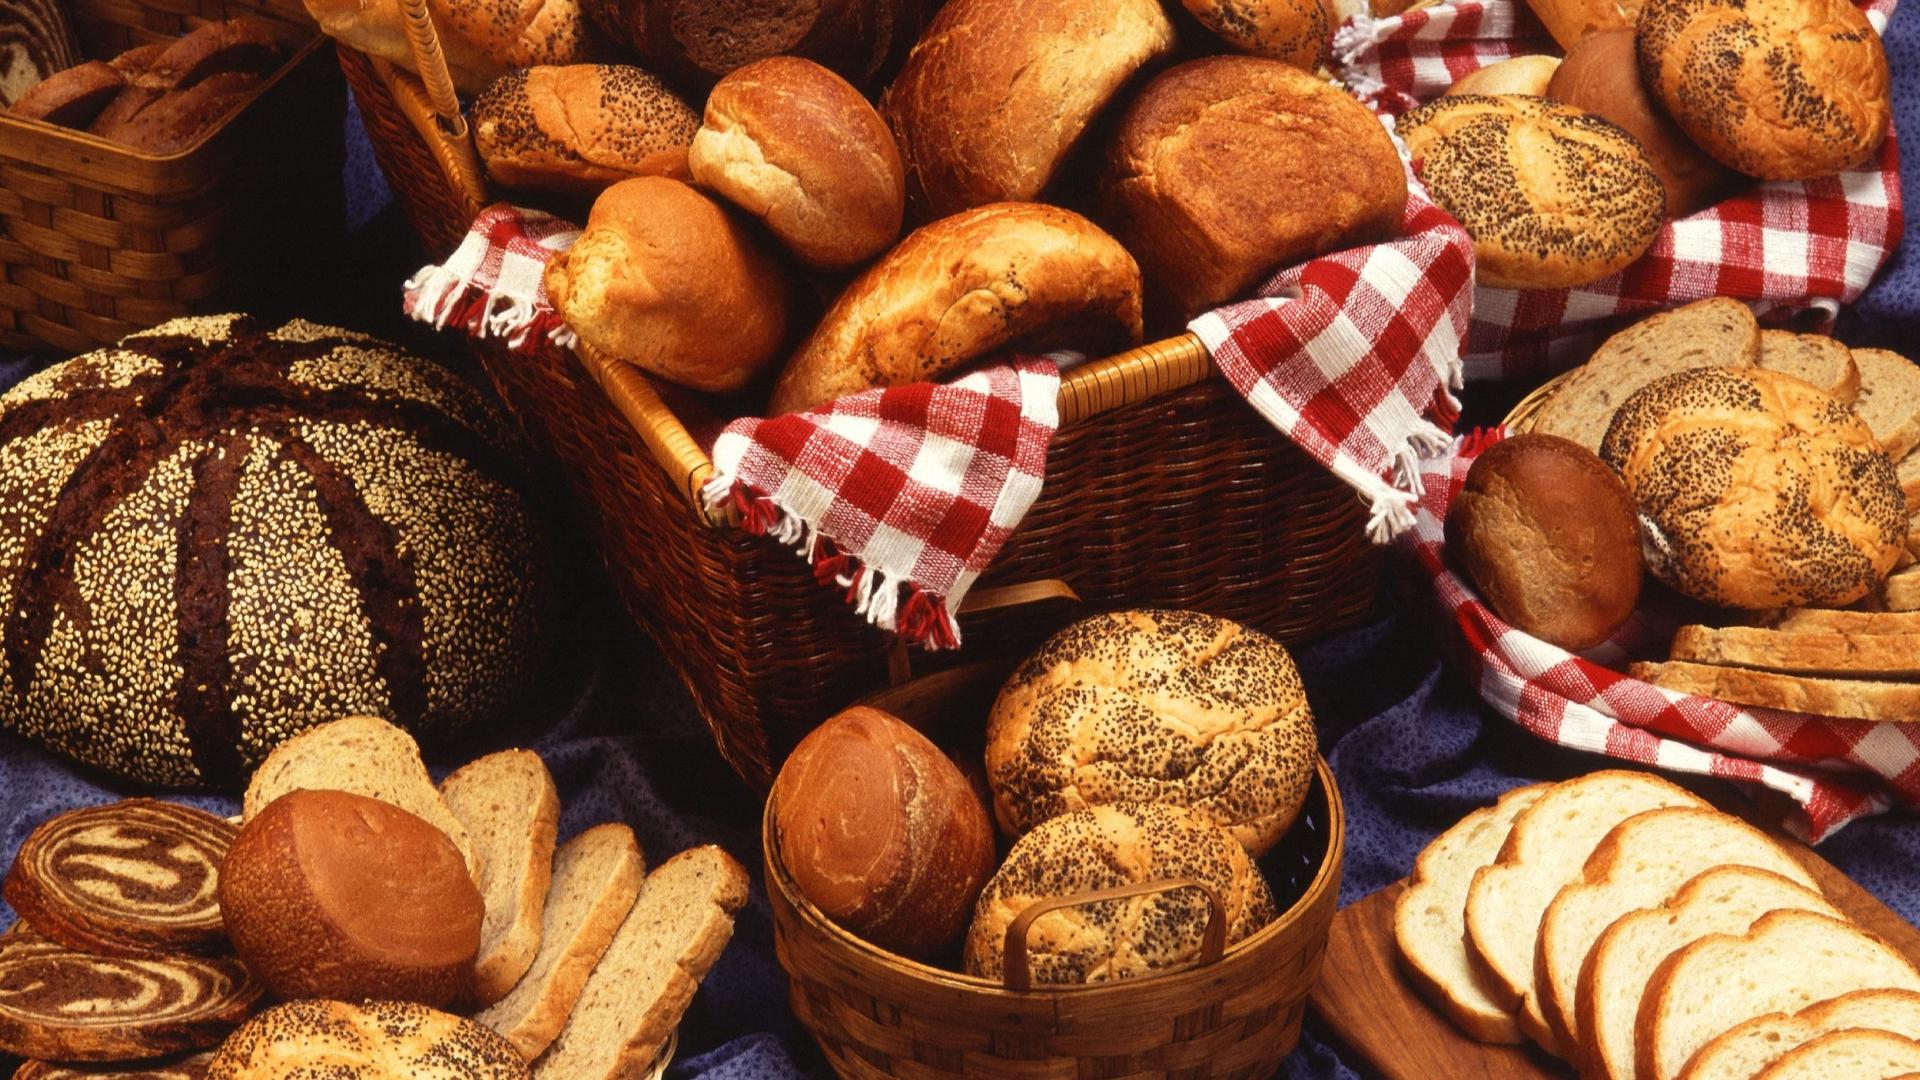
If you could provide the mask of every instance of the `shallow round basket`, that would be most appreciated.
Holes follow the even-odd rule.
[[[774,800],[769,799],[763,819],[763,849],[779,960],[789,977],[792,1008],[842,1078],[930,1080],[948,1076],[998,1080],[1071,1080],[1088,1077],[1176,1077],[1188,1080],[1269,1078],[1298,1041],[1308,993],[1320,970],[1338,897],[1344,834],[1344,814],[1330,769],[1321,760],[1299,822],[1261,863],[1283,912],[1276,921],[1207,962],[1153,977],[1084,986],[1021,990],[893,955],[836,926],[799,894],[783,863],[773,828]],[[946,745],[955,732],[977,737],[1007,666],[985,663],[938,673],[876,695],[864,702],[897,715]]]
[[[1522,434],[1531,431],[1537,422],[1539,414],[1549,399],[1580,369],[1576,368],[1561,374],[1547,381],[1516,403],[1506,416],[1504,426],[1513,434]]]

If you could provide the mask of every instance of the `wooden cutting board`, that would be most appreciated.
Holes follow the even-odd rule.
[[[1323,970],[1310,996],[1311,1007],[1341,1042],[1389,1080],[1558,1080],[1575,1075],[1569,1067],[1533,1047],[1487,1046],[1463,1037],[1440,1013],[1428,1007],[1400,970],[1393,941],[1392,922],[1394,903],[1405,885],[1398,882],[1340,911],[1334,920]],[[1781,840],[1809,870],[1830,902],[1920,964],[1920,932],[1803,844]]]

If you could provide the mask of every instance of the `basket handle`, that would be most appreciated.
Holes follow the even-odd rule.
[[[978,589],[970,592],[956,613],[961,616],[1028,606],[1056,600],[1080,604],[1082,599],[1069,583],[1061,579],[1041,579],[1033,581]],[[896,634],[891,637],[888,658],[889,686],[900,686],[913,678],[910,648],[905,637]]]
[[[1193,966],[1200,967],[1217,963],[1224,954],[1226,931],[1226,912],[1221,896],[1210,885],[1193,878],[1182,877],[1095,890],[1070,896],[1041,899],[1026,907],[1007,928],[1004,946],[1003,980],[1006,990],[1020,992],[1031,990],[1031,972],[1028,954],[1028,938],[1032,925],[1040,918],[1054,911],[1098,902],[1161,894],[1184,888],[1201,890],[1209,905],[1208,919],[1203,935],[1200,956]]]
[[[456,196],[464,200],[470,218],[490,202],[486,182],[426,0],[401,0],[403,20],[417,75],[399,69],[381,58],[369,57],[375,74],[386,86],[444,174]]]

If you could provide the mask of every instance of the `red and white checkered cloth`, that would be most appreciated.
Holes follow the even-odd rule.
[[[1577,656],[1507,625],[1481,600],[1470,583],[1447,564],[1444,551],[1444,518],[1475,456],[1504,435],[1495,431],[1456,441],[1449,454],[1424,462],[1425,483],[1413,530],[1402,541],[1431,576],[1437,601],[1463,638],[1462,670],[1486,702],[1527,730],[1548,741],[1662,769],[1748,781],[1784,794],[1801,808],[1787,824],[1815,843],[1854,820],[1885,811],[1895,804],[1920,805],[1920,725],[1842,720],[1733,705],[1719,700],[1663,689],[1613,671],[1632,658],[1661,653],[1674,627],[1655,616],[1637,618],[1606,644]]]
[[[442,265],[426,267],[404,284],[404,312],[441,330],[452,323],[477,339],[496,336],[516,351],[542,339],[562,348],[572,347],[576,339],[547,298],[542,272],[550,256],[569,249],[580,234],[578,226],[539,211],[497,204],[482,211],[455,252]]]
[[[1622,273],[1576,289],[1532,290],[1477,288],[1464,359],[1468,380],[1542,375],[1582,360],[1599,341],[1635,316],[1713,296],[1729,296],[1751,302],[1761,316],[1778,321],[1806,311],[1814,329],[1829,329],[1841,305],[1857,299],[1900,241],[1902,222],[1897,150],[1891,134],[1875,160],[1829,179],[1762,184],[1663,228],[1647,255]],[[1396,116],[1439,95],[1461,76],[1510,56],[1560,51],[1521,0],[1454,0],[1390,18],[1353,17],[1335,36],[1336,69],[1355,92],[1384,115]],[[1883,28],[1895,0],[1871,0],[1863,5],[1876,28]]]

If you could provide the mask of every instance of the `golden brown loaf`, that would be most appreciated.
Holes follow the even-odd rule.
[[[384,1080],[398,1076],[412,1080],[527,1080],[527,1065],[504,1039],[474,1021],[410,1003],[375,1001],[353,1004],[338,1001],[300,1000],[277,1006],[248,1021],[225,1042],[207,1069],[208,1080],[297,1080],[324,1075],[329,1080]]]
[[[1286,62],[1309,72],[1326,63],[1334,20],[1325,0],[1182,0],[1183,6],[1208,29],[1239,51]]]
[[[1547,88],[1561,64],[1561,58],[1545,55],[1515,56],[1475,70],[1455,81],[1445,92],[1450,95],[1469,94],[1497,95],[1502,94],[1549,95]]]
[[[1637,19],[1639,70],[1681,127],[1702,148],[1732,168],[1769,181],[1824,177],[1865,160],[1881,144],[1891,117],[1889,69],[1879,36],[1851,0],[1648,0]]]
[[[1402,115],[1397,124],[1420,174],[1436,201],[1464,226],[1474,242],[1477,281],[1505,288],[1579,287],[1625,268],[1647,250],[1666,216],[1664,190],[1637,142],[1617,126],[1574,107],[1523,95],[1449,95]]]
[[[687,176],[687,150],[699,126],[698,114],[657,79],[639,68],[623,65],[583,64],[534,67],[496,79],[476,100],[471,111],[475,144],[491,179],[508,187],[535,188],[590,195],[619,180],[642,175]]]
[[[1626,400],[1604,438],[1601,456],[1623,476],[1639,507],[1649,569],[1682,593],[1713,603],[1752,609],[1797,606],[1841,606],[1866,596],[1892,571],[1904,548],[1908,514],[1892,463],[1875,443],[1872,433],[1849,407],[1797,378],[1764,369],[1699,368],[1664,376]]]
[[[1561,48],[1570,54],[1581,42],[1591,35],[1615,29],[1632,28],[1644,0],[1527,0],[1527,5],[1539,18]]]
[[[497,78],[519,68],[580,63],[594,59],[598,50],[578,0],[430,0],[428,7],[453,81],[462,92],[475,93]],[[417,66],[406,35],[404,14],[399,0],[305,0],[307,10],[325,33],[351,47],[411,71]]]
[[[783,273],[738,220],[711,199],[673,178],[641,177],[614,184],[595,201],[583,233],[570,251],[549,261],[544,281],[555,306],[583,343],[675,382],[704,391],[736,391],[748,385],[776,358],[788,334],[789,301]]]
[[[1390,137],[1372,114],[1339,87],[1284,63],[1252,57],[1214,57],[1186,63],[1153,79],[1126,111],[1115,137],[1101,198],[1101,219],[1142,263],[1156,322],[1181,322],[1210,308],[1247,295],[1274,270],[1313,256],[1397,233],[1407,197],[1404,170]]]
[[[750,65],[723,78],[707,99],[704,120],[693,140],[690,163],[696,181],[754,215],[803,263],[822,270],[844,269],[863,262],[890,246],[900,231],[904,210],[904,174],[897,147],[883,119],[850,83],[823,66],[795,57],[776,57]]]
[[[907,172],[908,194],[920,218],[940,217],[990,202],[1036,200],[1094,117],[1136,71],[1174,46],[1174,30],[1158,0],[950,0],[941,10],[884,96],[882,110],[893,127]]]
[[[741,67],[780,55],[803,57],[825,65],[863,88],[871,88],[899,63],[918,36],[936,0],[586,0],[590,15],[615,39],[636,50],[647,64],[687,86],[704,86]]]
[[[1083,217],[1063,209],[1038,204],[1004,203],[976,208],[918,229],[858,278],[844,292],[783,370],[769,406],[773,414],[800,411],[862,389],[936,379],[996,350],[1013,345],[1037,349],[1067,346],[1090,352],[1139,343],[1142,333],[1139,267],[1120,244]]]

